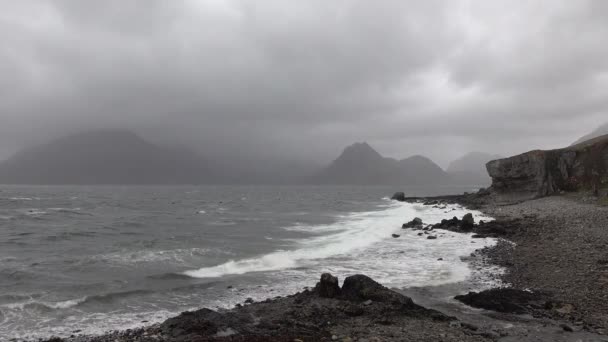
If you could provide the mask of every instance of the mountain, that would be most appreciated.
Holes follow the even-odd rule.
[[[339,157],[312,178],[312,183],[323,184],[344,184],[367,185],[425,185],[446,183],[448,178],[446,173],[437,165],[428,158],[421,156],[415,156],[401,160],[383,157],[367,143],[363,142],[346,147]]]
[[[118,130],[106,130],[81,133],[58,139],[46,144],[27,149],[0,163],[0,183],[39,184],[171,184],[200,183],[215,177],[201,157],[190,151],[165,148],[147,142],[131,132]]]
[[[480,152],[471,152],[451,162],[446,170],[454,182],[461,184],[489,185],[491,181],[485,166],[489,161],[502,158],[501,156]]]
[[[604,123],[606,124],[602,125],[597,128],[592,132],[580,138],[571,145],[572,146],[576,145],[580,143],[600,136],[608,134],[608,123]]]

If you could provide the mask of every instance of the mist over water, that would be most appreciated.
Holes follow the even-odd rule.
[[[11,186],[1,188],[0,203],[0,336],[19,337],[45,337],[51,334],[68,335],[77,330],[86,333],[100,333],[107,330],[132,327],[162,320],[181,311],[203,307],[228,308],[250,297],[259,300],[292,293],[315,284],[321,272],[331,272],[341,277],[363,272],[386,285],[400,288],[461,282],[472,276],[469,266],[459,258],[494,242],[489,239],[477,239],[474,245],[468,235],[440,231],[438,240],[428,240],[415,232],[401,229],[401,224],[419,216],[427,223],[437,222],[444,218],[463,215],[466,211],[459,207],[433,208],[391,201],[387,198],[395,189],[384,187],[265,187],[243,186],[163,187],[31,187]],[[408,195],[426,195],[456,193],[472,189],[439,188],[435,189],[409,189]],[[397,239],[391,237],[392,233],[401,234]],[[483,286],[483,279],[477,279],[479,286]]]

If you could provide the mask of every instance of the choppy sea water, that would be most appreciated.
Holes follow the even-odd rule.
[[[429,240],[413,231],[401,229],[401,224],[419,216],[426,224],[473,212],[477,219],[483,219],[481,213],[455,206],[437,208],[388,200],[395,188],[381,187],[265,187],[261,186],[131,187],[50,187],[0,186],[0,339],[64,336],[75,333],[98,334],[108,330],[129,328],[158,322],[185,310],[201,308],[229,308],[249,297],[258,300],[294,293],[314,284],[322,272],[331,272],[340,278],[361,272],[388,286],[399,288],[448,284],[471,279],[472,269],[461,259],[475,250],[496,243],[491,239],[471,239],[470,235],[445,232],[436,240]],[[429,195],[461,192],[470,189],[439,188],[435,189],[409,189],[408,195]],[[491,279],[478,276],[474,279],[480,286]],[[400,234],[400,238],[391,238],[392,233]]]

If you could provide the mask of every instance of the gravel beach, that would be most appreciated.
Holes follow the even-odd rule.
[[[545,313],[551,317],[568,320],[573,324],[604,335],[608,327],[608,207],[601,205],[591,197],[569,195],[548,197],[505,206],[486,205],[482,210],[500,221],[518,219],[522,223],[509,238],[516,246],[506,243],[501,244],[487,253],[499,264],[508,268],[503,280],[515,288],[540,290],[549,293],[552,298]]]

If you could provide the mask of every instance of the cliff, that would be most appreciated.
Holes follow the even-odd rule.
[[[510,200],[522,200],[552,195],[562,191],[599,190],[608,177],[608,135],[604,135],[566,148],[553,150],[536,150],[515,156],[488,162],[486,166],[488,173],[492,179],[491,193]]]

